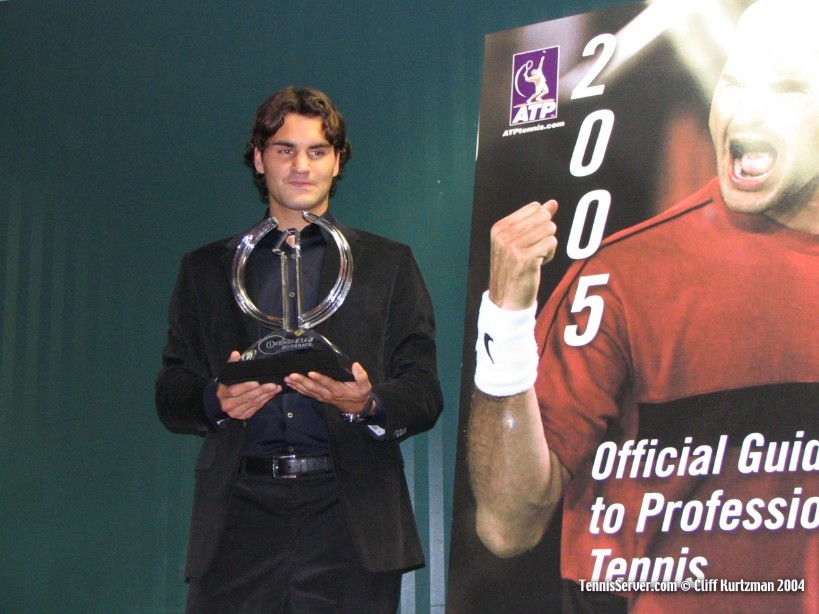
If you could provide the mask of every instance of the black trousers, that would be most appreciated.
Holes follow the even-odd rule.
[[[383,614],[396,612],[400,598],[401,572],[371,573],[363,567],[346,523],[334,474],[329,473],[286,479],[247,475],[237,477],[224,533],[215,559],[205,576],[190,579],[187,609],[188,613],[231,612],[276,613],[364,613]]]

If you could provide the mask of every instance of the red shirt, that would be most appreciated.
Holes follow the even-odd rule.
[[[663,214],[609,238],[592,258],[575,263],[538,317],[537,336],[542,353],[536,385],[546,439],[573,477],[565,493],[561,575],[577,581],[610,578],[753,580],[805,579],[805,592],[788,593],[692,592],[630,594],[631,609],[688,610],[693,607],[814,611],[819,609],[819,478],[819,424],[819,236],[791,230],[766,217],[736,214],[724,207],[716,180]],[[608,274],[607,284],[590,286],[584,293],[602,298],[604,306],[598,332],[588,344],[573,348],[563,340],[567,325],[586,331],[593,306],[571,315],[579,280],[586,276]],[[753,465],[775,441],[786,469],[771,472]],[[631,453],[643,439],[641,456]]]

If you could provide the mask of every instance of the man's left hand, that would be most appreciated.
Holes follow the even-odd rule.
[[[310,372],[306,375],[294,373],[284,378],[284,382],[294,390],[304,395],[315,399],[320,402],[330,404],[345,413],[360,413],[366,406],[372,387],[367,372],[357,361],[352,366],[353,382],[341,382],[317,372]]]

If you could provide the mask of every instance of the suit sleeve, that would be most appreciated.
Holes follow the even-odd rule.
[[[189,254],[183,257],[170,305],[168,339],[162,355],[162,367],[156,381],[156,403],[160,420],[170,431],[186,433],[203,433],[215,430],[205,416],[203,394],[210,377],[200,326],[196,288],[191,279],[191,259]]]
[[[419,268],[410,249],[406,248],[402,253],[393,282],[385,337],[384,368],[386,381],[374,385],[374,390],[383,405],[387,418],[386,440],[399,440],[429,429],[434,425],[443,408],[443,400],[438,377],[435,338],[435,323],[432,303]]]

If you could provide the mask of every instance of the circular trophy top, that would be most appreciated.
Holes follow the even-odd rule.
[[[319,226],[333,238],[339,252],[340,262],[338,277],[330,292],[317,306],[303,314],[298,314],[299,328],[309,329],[328,319],[344,302],[351,286],[353,269],[353,261],[349,244],[345,237],[332,223],[309,212],[301,212],[304,219]],[[249,296],[245,287],[245,270],[250,254],[263,237],[279,224],[270,216],[255,226],[242,238],[234,257],[232,271],[232,287],[234,296],[242,311],[267,328],[281,328],[283,318],[264,313],[258,309]]]

